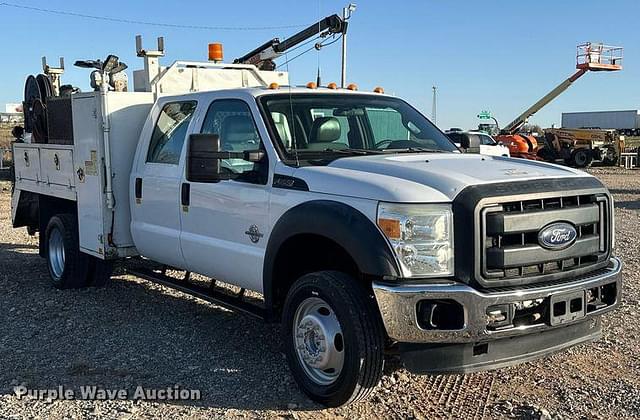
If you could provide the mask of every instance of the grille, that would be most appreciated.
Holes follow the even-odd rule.
[[[606,264],[609,251],[609,208],[607,196],[603,194],[590,194],[588,195],[571,195],[527,200],[511,201],[487,205],[481,209],[480,250],[481,268],[480,273],[485,284],[506,285],[525,284],[559,280],[602,268]],[[577,234],[574,243],[564,249],[552,250],[542,247],[538,241],[538,232],[549,224],[565,221],[575,227]]]

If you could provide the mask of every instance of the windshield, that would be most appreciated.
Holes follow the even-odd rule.
[[[404,101],[394,98],[369,95],[327,94],[295,94],[287,95],[265,95],[260,99],[269,123],[272,127],[272,132],[276,134],[282,150],[291,158],[294,153],[299,156],[312,155],[359,154],[391,153],[404,151],[417,152],[451,152],[457,150],[450,140],[422,115]]]

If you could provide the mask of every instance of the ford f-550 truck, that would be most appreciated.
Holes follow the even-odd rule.
[[[400,98],[350,87],[289,87],[286,73],[241,63],[177,62],[166,68],[157,65],[158,52],[140,50],[146,69],[135,73],[135,92],[128,92],[117,58],[77,63],[95,69],[92,79],[97,91],[82,93],[59,86],[37,93],[52,77],[28,79],[26,136],[14,145],[15,185],[12,201],[13,225],[39,234],[40,254],[45,258],[53,285],[60,289],[103,285],[110,278],[113,262],[121,259],[129,272],[282,325],[282,345],[295,380],[312,399],[332,407],[365,398],[382,378],[384,357],[398,355],[408,370],[420,373],[458,373],[497,368],[544,356],[601,337],[600,317],[620,304],[622,263],[614,256],[614,209],[611,194],[596,178],[574,169],[539,162],[459,153],[449,139],[417,110]],[[232,297],[218,286],[225,282],[241,289]],[[210,285],[192,281],[191,272],[211,278]],[[244,290],[256,292],[250,301]]]

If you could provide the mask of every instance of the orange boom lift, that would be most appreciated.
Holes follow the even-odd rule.
[[[577,46],[576,61],[576,67],[577,71],[534,104],[501,130],[496,140],[509,148],[511,156],[530,159],[537,159],[538,145],[535,136],[519,133],[529,118],[571,86],[579,78],[589,71],[617,71],[622,69],[623,47],[608,46],[601,43],[593,43],[589,42]]]

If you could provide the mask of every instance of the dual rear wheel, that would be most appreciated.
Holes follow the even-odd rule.
[[[104,286],[110,278],[113,268],[113,263],[91,256],[80,251],[77,220],[73,214],[58,214],[50,219],[43,238],[45,242],[45,251],[48,269],[52,283],[55,287],[61,289],[80,288],[92,286],[99,287]]]

